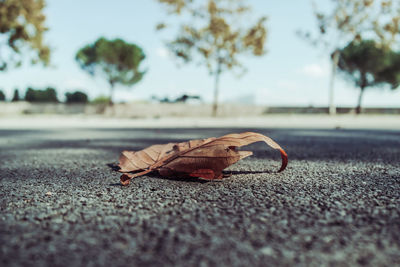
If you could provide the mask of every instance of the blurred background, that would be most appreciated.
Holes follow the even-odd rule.
[[[400,80],[400,51],[399,42],[400,4],[398,0],[345,0],[301,1],[220,0],[198,1],[194,0],[108,1],[0,0],[0,116],[31,114],[72,114],[101,115],[134,118],[189,116],[255,116],[277,113],[355,114],[359,113],[400,114],[400,91],[396,90]]]

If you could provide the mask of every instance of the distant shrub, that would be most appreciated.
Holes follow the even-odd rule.
[[[71,103],[86,103],[88,102],[88,98],[87,94],[84,93],[80,91],[76,91],[72,93],[67,93],[65,94],[66,98],[66,103],[70,104]]]
[[[13,97],[11,101],[13,102],[20,101],[19,93],[18,89],[15,89],[14,92]]]
[[[54,88],[49,87],[44,90],[37,90],[29,87],[26,92],[25,96],[25,100],[29,102],[58,102],[56,91]]]
[[[190,100],[193,100],[202,101],[200,96],[196,95],[190,95],[184,94],[174,99],[171,99],[167,97],[161,98],[156,97],[158,96],[152,96],[151,99],[154,100],[158,101],[161,103],[185,103]]]
[[[5,101],[5,96],[3,92],[3,91],[0,90],[0,101]]]
[[[109,104],[110,102],[110,98],[105,96],[100,96],[91,101],[92,104]]]

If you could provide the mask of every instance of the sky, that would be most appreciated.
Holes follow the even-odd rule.
[[[43,88],[51,86],[56,88],[60,99],[68,92],[79,90],[86,92],[91,99],[103,95],[107,95],[109,91],[107,81],[90,76],[80,69],[74,58],[77,51],[86,44],[92,43],[101,36],[108,38],[122,38],[143,48],[146,58],[142,66],[147,72],[142,81],[130,88],[119,86],[114,95],[116,101],[132,102],[148,100],[153,96],[175,98],[185,93],[199,95],[207,102],[212,101],[213,89],[213,79],[204,66],[195,64],[178,65],[176,60],[169,54],[164,42],[173,37],[156,31],[155,26],[161,21],[166,20],[173,24],[179,22],[176,18],[166,15],[165,9],[154,0],[70,0],[66,1],[48,0],[44,11],[47,18],[46,23],[49,29],[45,36],[45,40],[53,50],[51,63],[51,67],[45,68],[39,65],[28,65],[0,73],[0,87],[10,99],[15,88],[20,88],[20,95],[24,94],[26,87]],[[311,0],[248,0],[254,10],[252,17],[267,16],[268,37],[266,45],[267,53],[262,57],[242,56],[242,62],[247,69],[246,74],[239,78],[230,73],[225,73],[221,76],[220,95],[221,102],[232,103],[243,103],[274,106],[326,106],[328,102],[328,88],[330,73],[329,51],[321,47],[312,46],[295,33],[299,30],[315,32],[316,23],[312,10]],[[400,107],[400,90],[377,89],[373,88],[365,92],[362,105],[369,107]],[[336,80],[334,97],[336,106],[355,106],[359,91],[340,75]],[[322,6],[327,0],[318,1]]]

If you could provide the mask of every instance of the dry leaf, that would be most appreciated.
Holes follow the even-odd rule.
[[[268,145],[273,148],[280,151],[282,159],[282,164],[279,172],[283,171],[286,167],[288,160],[287,155],[283,149],[275,142],[270,138],[258,133],[246,132],[239,134],[230,134],[217,138],[211,138],[200,140],[192,140],[187,142],[177,143],[170,143],[162,145],[154,145],[140,151],[123,151],[119,159],[119,172],[122,172],[121,181],[122,185],[128,185],[131,179],[157,170],[161,176],[173,176],[171,175],[197,177],[211,180],[222,178],[222,170],[243,158],[252,155],[252,151],[238,151],[236,148],[260,141],[264,141]]]

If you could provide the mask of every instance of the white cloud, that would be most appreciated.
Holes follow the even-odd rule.
[[[156,53],[159,57],[165,59],[170,57],[170,53],[167,49],[163,47],[159,47],[158,49],[157,47]]]
[[[299,70],[299,74],[300,73],[313,78],[318,78],[325,77],[329,75],[329,68],[328,64],[311,63],[304,66]]]

